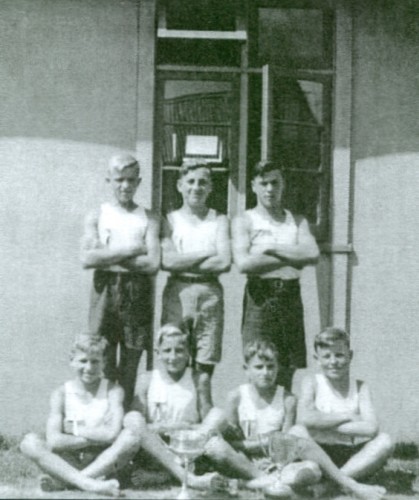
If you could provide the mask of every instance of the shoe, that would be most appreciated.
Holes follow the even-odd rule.
[[[263,491],[266,499],[274,500],[283,499],[288,499],[292,497],[294,493],[291,487],[280,482],[276,482],[272,484],[265,487]]]

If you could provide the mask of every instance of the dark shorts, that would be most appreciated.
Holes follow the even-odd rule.
[[[140,273],[121,273],[99,270],[95,270],[91,295],[89,315],[89,331],[93,334],[99,334],[105,337],[110,345],[123,344],[127,349],[142,350],[147,350],[150,356],[152,352],[152,318],[153,310],[152,306],[153,290],[151,277]]]
[[[349,459],[360,451],[365,445],[365,443],[354,445],[334,444],[326,444],[318,443],[320,447],[324,450],[334,463],[337,467],[341,468]]]
[[[107,447],[101,446],[90,446],[82,450],[66,451],[59,452],[58,455],[68,463],[75,468],[79,470],[82,470],[95,460]]]
[[[170,276],[164,289],[163,298],[161,325],[171,323],[177,325],[187,322],[190,326],[191,332],[191,357],[193,361],[203,365],[213,365],[219,362],[221,357],[224,311],[223,289],[217,278],[202,277],[202,281],[190,281],[186,278]]]
[[[280,363],[283,367],[302,368],[306,367],[306,352],[303,305],[301,299],[299,280],[284,281],[279,279],[263,279],[255,277],[248,279],[245,290],[243,308],[243,321],[242,326],[243,344],[258,338],[263,338],[272,341],[278,350]]]

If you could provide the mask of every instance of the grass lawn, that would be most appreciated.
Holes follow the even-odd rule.
[[[36,466],[31,463],[20,454],[17,447],[18,439],[8,439],[0,436],[0,498],[15,499],[37,498],[56,499],[96,499],[101,497],[95,494],[69,490],[62,492],[45,493],[38,488],[38,480],[40,473]],[[417,447],[413,444],[400,444],[384,469],[371,478],[368,482],[384,485],[388,492],[386,498],[393,500],[419,499],[419,495],[413,493],[411,489],[411,483],[417,473],[419,475],[419,456]],[[163,476],[159,477],[142,475],[137,489],[123,489],[124,497],[130,499],[175,499],[179,492],[179,486],[174,482]],[[194,498],[203,498],[214,500],[230,498],[228,494],[202,493],[193,490]],[[240,490],[239,499],[259,500],[261,496],[256,493]],[[349,500],[353,497],[341,495],[327,497],[336,500]],[[308,499],[308,496],[295,498]]]

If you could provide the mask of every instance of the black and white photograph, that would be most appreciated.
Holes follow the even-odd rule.
[[[419,500],[419,262],[419,0],[0,0],[0,154],[1,170],[0,315],[4,351],[0,355],[0,499],[32,499],[327,500]]]

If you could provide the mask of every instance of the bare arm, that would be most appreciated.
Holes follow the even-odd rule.
[[[285,413],[284,422],[283,426],[281,430],[285,433],[288,432],[295,423],[296,417],[297,404],[297,400],[295,396],[290,393],[286,392],[284,401]]]
[[[249,224],[245,216],[234,218],[232,225],[233,247],[233,256],[235,264],[241,273],[262,273],[278,269],[286,264],[280,257],[264,253],[256,254],[250,254],[251,241],[250,240],[250,231]]]
[[[158,271],[160,264],[160,239],[159,241],[160,225],[159,218],[155,215],[151,213],[147,214],[149,221],[145,239],[145,253],[129,259],[121,263],[125,267],[133,271],[139,271],[145,274],[154,274]]]
[[[46,438],[49,448],[53,451],[75,450],[85,448],[91,444],[88,439],[68,433],[64,433],[64,387],[61,387],[52,393],[50,400],[50,411],[47,422],[46,433]]]
[[[302,380],[301,393],[298,405],[298,422],[310,429],[330,429],[337,430],[338,425],[345,424],[351,421],[352,417],[349,413],[325,413],[316,409],[315,404],[315,382],[313,378],[309,376]]]
[[[115,385],[109,389],[108,396],[109,407],[107,417],[103,424],[93,427],[79,427],[79,436],[83,437],[96,443],[107,444],[111,444],[122,430],[122,424],[124,413],[123,405],[124,391],[120,386]]]
[[[231,248],[230,241],[229,226],[227,217],[223,215],[219,215],[217,219],[216,249],[216,254],[207,258],[196,266],[197,270],[203,273],[219,273],[226,272],[230,269],[231,261]]]
[[[102,244],[99,237],[98,226],[99,214],[95,212],[91,212],[85,219],[84,230],[82,241],[80,258],[84,269],[93,268],[105,268],[111,265],[120,263],[126,259],[145,253],[147,250],[145,246],[139,243],[128,247],[122,247],[110,248]]]
[[[193,252],[181,253],[177,252],[172,240],[172,229],[169,222],[166,218],[163,223],[162,248],[162,269],[173,272],[198,272],[196,267],[209,257],[211,257],[216,254],[207,251],[203,252]]]
[[[297,244],[277,244],[270,249],[266,249],[265,253],[284,259],[290,264],[303,265],[315,263],[319,256],[319,250],[315,239],[311,233],[307,220],[303,218],[298,225],[298,229]]]
[[[359,415],[354,415],[352,421],[342,424],[337,427],[337,431],[343,434],[355,437],[367,437],[371,438],[378,434],[378,423],[368,387],[365,383],[361,383],[359,394],[359,403],[360,411]]]

